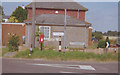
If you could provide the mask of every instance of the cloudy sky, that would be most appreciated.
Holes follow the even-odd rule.
[[[105,31],[111,30],[113,31],[118,30],[118,2],[79,2],[80,4],[89,9],[88,10],[86,13],[86,21],[90,22],[91,24],[92,22],[92,27],[94,28],[93,31],[96,31],[94,30],[98,31],[107,32]],[[30,3],[31,2],[3,2],[2,5],[4,9],[4,13],[7,15],[11,15],[12,13],[15,9],[16,8],[19,6],[26,5]]]

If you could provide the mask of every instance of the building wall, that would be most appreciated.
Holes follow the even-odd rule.
[[[20,43],[21,46],[22,44],[22,36],[25,36],[25,24],[23,23],[2,23],[2,45],[6,45],[7,44],[10,37],[8,36],[10,36],[9,33],[18,35],[20,40],[19,44]]]
[[[66,30],[66,46],[69,47],[76,48],[80,48],[84,46],[77,46],[73,45],[75,46],[70,45],[70,42],[78,42],[85,43],[85,46],[88,46],[88,39],[89,35],[88,32],[89,32],[88,28],[84,27],[67,27]],[[46,46],[51,46],[58,47],[59,43],[57,39],[56,41],[56,38],[60,38],[60,37],[53,36],[53,32],[64,32],[64,27],[62,26],[51,26],[50,39],[46,41],[45,39],[44,44]],[[26,45],[29,46],[31,46],[29,45],[33,42],[31,42],[32,38],[32,28],[31,30],[32,26],[33,25],[26,25]],[[62,36],[61,39],[62,43],[62,48],[64,44],[64,42],[63,44],[64,38],[64,36]],[[36,40],[36,46],[39,46],[39,44]],[[38,27],[36,24],[36,32]],[[29,27],[29,31],[28,29]]]
[[[52,9],[39,9],[41,8],[38,9],[37,7],[36,11],[36,15],[45,14],[57,14],[54,12],[58,11],[57,15],[58,14],[63,14],[64,16],[64,13],[65,15],[64,10]],[[78,11],[74,10],[67,10],[67,15],[69,15],[75,18],[78,18],[78,15],[80,20],[83,21],[85,21],[85,11],[79,11],[79,16],[78,14]],[[28,18],[29,20],[32,16],[32,9],[30,7],[28,10],[29,15],[28,13]]]

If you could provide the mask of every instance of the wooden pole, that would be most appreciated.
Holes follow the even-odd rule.
[[[32,48],[35,48],[35,1],[33,0],[32,5],[32,27],[33,35],[32,33],[33,39],[32,44]]]
[[[66,44],[66,10],[65,8],[65,12],[64,23],[64,47],[63,52],[65,52]]]

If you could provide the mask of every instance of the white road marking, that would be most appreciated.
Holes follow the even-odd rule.
[[[96,69],[89,65],[73,65],[61,64],[31,64],[33,65],[46,66],[55,67],[62,68],[66,68],[75,69],[79,69],[90,70],[94,70]]]
[[[60,71],[60,73],[72,73],[74,72],[70,72]]]
[[[94,70],[96,69],[91,66],[87,65],[80,65],[80,67],[79,65],[80,69],[89,70]]]

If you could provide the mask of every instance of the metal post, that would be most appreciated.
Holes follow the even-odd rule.
[[[42,50],[42,42],[41,44],[41,52]]]
[[[64,47],[63,52],[65,52],[66,44],[66,10],[65,8],[65,12],[64,23]]]
[[[33,38],[32,45],[33,45],[32,48],[35,48],[35,5],[35,1],[33,0],[34,2],[32,2],[32,25],[33,33],[32,31],[33,35],[32,33]]]

